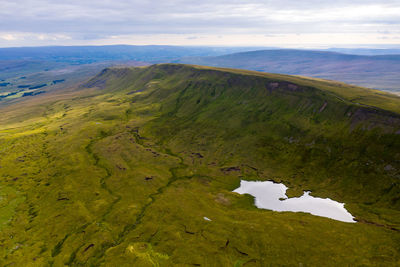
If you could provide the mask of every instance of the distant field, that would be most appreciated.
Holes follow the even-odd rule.
[[[40,94],[54,90],[59,90],[75,86],[96,74],[106,67],[121,64],[135,66],[145,65],[145,63],[132,61],[110,61],[87,64],[73,64],[66,62],[40,61],[36,60],[2,60],[0,63],[0,106],[12,102],[24,97]]]

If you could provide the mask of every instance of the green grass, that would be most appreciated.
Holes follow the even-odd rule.
[[[0,190],[0,230],[10,222],[14,215],[15,211],[15,210],[18,206],[24,199],[14,188],[10,187],[2,187]]]
[[[215,266],[330,266],[395,266],[400,264],[400,241],[399,160],[400,142],[398,114],[399,99],[391,95],[378,96],[375,91],[304,78],[231,70],[167,64],[141,68],[112,68],[103,72],[87,84],[95,87],[36,97],[13,106],[3,107],[0,122],[0,195],[8,195],[0,203],[6,210],[0,235],[0,265],[33,266],[188,266],[192,265]],[[278,212],[256,209],[253,197],[232,193],[242,179],[283,181],[289,188],[289,196],[299,195],[304,190],[311,190],[313,195],[345,202],[347,209],[361,222],[350,224],[302,213]],[[240,171],[227,171],[223,168],[237,166]],[[272,89],[267,86],[278,82],[279,86]],[[295,90],[285,81],[297,85]]]

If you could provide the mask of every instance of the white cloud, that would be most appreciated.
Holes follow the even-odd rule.
[[[1,36],[0,34],[0,38],[7,41],[13,41],[18,39],[16,35],[12,34],[2,34]]]
[[[20,46],[25,44],[30,45],[30,44],[37,45],[42,45],[47,43],[50,44],[56,44],[59,42],[63,42],[68,40],[72,40],[72,37],[64,34],[52,34],[42,33],[20,32],[16,32],[12,33],[8,32],[0,32],[0,46]]]

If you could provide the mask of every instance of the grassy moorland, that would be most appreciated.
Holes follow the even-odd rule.
[[[46,94],[2,108],[0,120],[0,266],[223,266],[395,266],[400,264],[400,153],[400,98],[393,95],[338,83],[300,77],[183,65],[164,64],[140,68],[107,68],[80,88]],[[276,212],[254,208],[253,197],[232,193],[242,179],[283,181],[288,187],[290,196],[301,195],[303,190],[311,190],[314,196],[327,197],[344,203],[359,222],[351,224],[302,213]]]

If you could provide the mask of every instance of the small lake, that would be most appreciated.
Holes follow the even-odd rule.
[[[340,221],[355,223],[354,218],[344,207],[344,203],[337,202],[328,198],[325,199],[311,196],[309,191],[304,192],[303,196],[295,198],[287,198],[286,193],[287,188],[284,184],[274,183],[270,181],[247,181],[241,180],[240,187],[232,191],[241,194],[249,194],[255,197],[255,205],[259,208],[282,212],[282,211],[301,212],[309,213],[315,215],[329,218]]]

